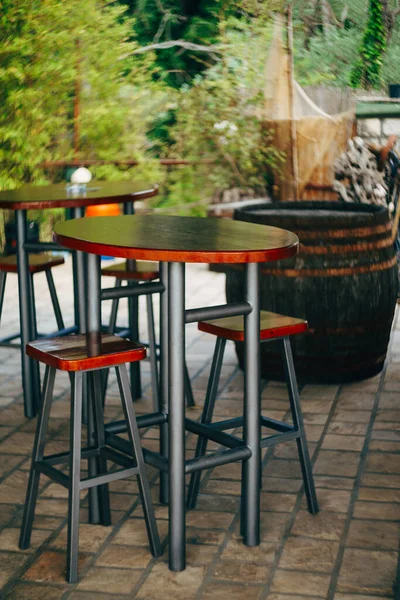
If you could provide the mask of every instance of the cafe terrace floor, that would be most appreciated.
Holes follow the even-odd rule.
[[[83,498],[81,513],[79,583],[70,586],[65,581],[66,520],[67,512],[66,490],[42,476],[31,549],[21,552],[17,545],[35,425],[23,417],[19,351],[0,347],[0,589],[0,597],[15,600],[121,600],[131,598],[151,600],[242,600],[298,600],[309,598],[335,600],[368,600],[393,597],[400,535],[400,326],[395,322],[387,364],[381,375],[358,383],[342,385],[303,385],[300,391],[321,511],[316,517],[307,514],[294,442],[280,445],[264,454],[263,483],[261,507],[262,544],[252,549],[241,544],[239,529],[240,464],[219,467],[205,474],[197,508],[187,514],[187,570],[172,574],[167,568],[167,546],[161,559],[153,561],[149,553],[136,482],[127,479],[110,484],[113,527],[88,525],[87,504]],[[203,404],[215,338],[199,332],[194,324],[187,326],[187,358],[197,405]],[[237,366],[233,345],[228,345],[216,409],[216,419],[241,415],[243,377]],[[187,307],[224,302],[224,276],[197,265],[187,267]],[[57,376],[48,453],[65,451],[68,443],[69,379],[62,373]],[[262,382],[262,408],[265,415],[280,419],[288,415],[288,403],[285,385],[275,382]],[[66,323],[72,323],[72,295],[71,266],[68,258],[65,266],[53,270]],[[54,319],[43,273],[36,276],[36,293],[39,328],[42,332],[54,330]],[[9,276],[1,326],[2,335],[16,331],[18,323],[16,276]],[[164,540],[167,530],[167,508],[158,504],[157,472],[149,467],[160,535]],[[105,412],[109,420],[122,417],[115,378],[111,381]],[[143,367],[144,397],[135,404],[138,414],[152,410],[148,362]],[[150,449],[157,449],[157,430],[144,430],[142,443]],[[196,440],[193,435],[187,439],[187,455],[192,456]],[[126,313],[126,301],[120,302],[121,323]],[[189,411],[191,418],[201,416],[198,408]],[[104,303],[104,317],[109,313],[110,303]]]

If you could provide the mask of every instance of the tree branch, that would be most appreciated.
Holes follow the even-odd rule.
[[[133,54],[137,54],[144,53],[149,51],[154,50],[168,49],[174,47],[180,47],[186,50],[189,50],[197,52],[204,52],[212,54],[222,54],[223,49],[227,47],[227,45],[218,44],[214,44],[207,46],[201,45],[186,41],[182,40],[173,40],[169,41],[151,44],[149,45],[140,47],[133,51]]]

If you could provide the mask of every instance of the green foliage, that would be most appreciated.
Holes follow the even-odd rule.
[[[212,196],[216,190],[234,187],[251,188],[265,194],[271,167],[277,167],[281,158],[279,152],[272,147],[268,136],[263,132],[260,122],[260,116],[263,103],[263,92],[265,63],[271,32],[268,26],[258,26],[253,22],[251,27],[243,21],[232,18],[224,24],[222,42],[228,45],[222,59],[202,76],[197,76],[191,86],[182,86],[177,99],[176,124],[170,131],[176,142],[168,151],[176,156],[195,159],[200,157],[212,160],[212,164],[202,172],[197,169],[186,169],[184,173],[186,189],[198,190],[192,196],[195,202],[199,194],[203,198]],[[173,194],[180,187],[177,181],[173,186]]]
[[[384,54],[386,50],[386,34],[383,16],[382,0],[370,0],[369,7],[369,16],[367,25],[359,52],[360,56],[352,71],[350,78],[350,82],[353,87],[375,88],[379,88],[382,82],[381,76],[381,72]]]
[[[310,40],[309,49],[305,49],[302,36],[295,37],[295,76],[300,85],[325,85],[343,87],[348,85],[354,62],[354,57],[357,53],[360,44],[361,34],[354,29],[348,30],[331,27],[324,35],[316,35]]]
[[[0,33],[0,97],[2,109],[0,113],[0,189],[11,189],[25,182],[46,183],[47,177],[40,164],[48,160],[69,160],[72,156],[73,112],[76,83],[80,83],[80,153],[86,158],[94,157],[103,159],[134,158],[142,156],[146,143],[146,128],[156,96],[149,74],[149,62],[152,57],[138,59],[131,56],[136,44],[131,41],[133,22],[125,17],[123,8],[114,2],[100,3],[95,0],[86,0],[85,4],[77,0],[42,0],[36,3],[29,0],[3,0]],[[145,106],[147,100],[151,109]]]
[[[219,30],[219,14],[222,3],[218,0],[204,0],[189,2],[178,0],[128,0],[120,0],[122,4],[128,6],[129,11],[136,19],[134,30],[136,39],[140,45],[144,46],[157,42],[180,39],[199,44],[211,44],[217,41]],[[173,48],[160,50],[155,52],[155,63],[158,68],[157,77],[163,79],[169,86],[178,87],[183,83],[190,81],[191,78],[211,65],[214,61],[207,54],[196,52],[183,52]]]

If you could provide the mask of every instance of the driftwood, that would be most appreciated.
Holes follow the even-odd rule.
[[[348,150],[341,155],[334,163],[335,177],[333,188],[338,192],[340,199],[346,202],[354,202],[387,206],[389,202],[388,186],[385,177],[385,170],[378,170],[379,158],[369,149],[361,138],[357,137],[348,141]]]

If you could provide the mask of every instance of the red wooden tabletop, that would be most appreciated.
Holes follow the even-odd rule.
[[[75,219],[57,224],[54,231],[55,241],[66,247],[95,254],[136,259],[164,261],[168,262],[231,263],[266,262],[290,257],[297,253],[299,241],[295,234],[279,228],[225,219],[155,215],[135,215],[127,216],[104,217]]]
[[[61,207],[66,208],[72,208],[103,204],[133,201],[151,197],[157,195],[157,187],[141,182],[132,182],[126,181],[116,182],[92,181],[86,185],[86,192],[72,195],[67,190],[67,184],[60,184],[44,186],[28,185],[15,190],[0,192],[0,208],[13,210],[30,209],[44,209]]]

